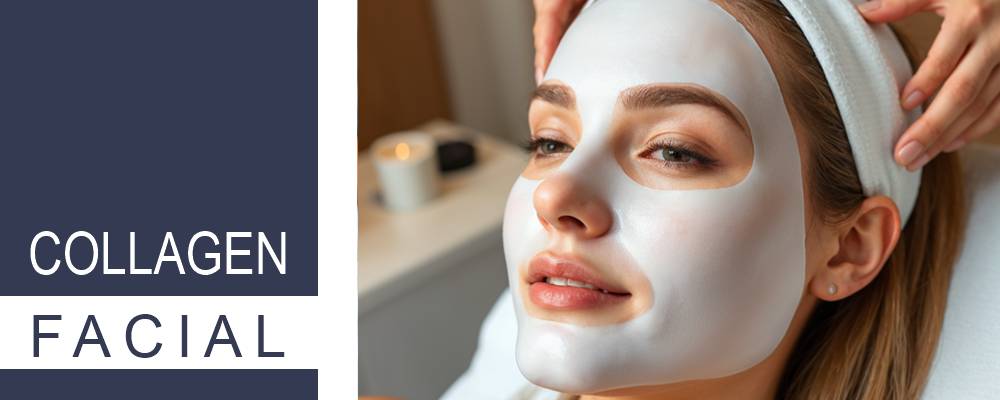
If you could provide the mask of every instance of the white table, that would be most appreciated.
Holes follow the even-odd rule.
[[[393,213],[382,208],[376,200],[377,182],[373,166],[366,153],[359,155],[358,176],[359,246],[358,252],[359,326],[359,390],[361,395],[390,395],[419,400],[437,398],[466,369],[474,351],[479,327],[490,307],[507,283],[501,240],[501,224],[508,190],[527,163],[527,154],[514,146],[442,121],[437,121],[419,128],[441,138],[468,133],[474,140],[478,163],[471,168],[444,174],[442,194],[429,204],[408,213]]]

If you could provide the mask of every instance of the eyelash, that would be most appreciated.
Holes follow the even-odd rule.
[[[640,156],[662,164],[667,167],[672,168],[711,168],[718,164],[718,161],[709,157],[704,155],[685,143],[671,140],[662,140],[653,143],[640,153]],[[572,151],[572,147],[562,142],[552,139],[540,137],[534,137],[525,142],[522,146],[526,151],[537,157],[549,157],[559,153]],[[658,151],[664,150],[670,151],[680,156],[690,158],[694,162],[679,162],[665,159],[663,160],[655,159],[648,157]],[[543,146],[553,144],[570,149],[567,151],[558,151],[550,153],[542,153]]]
[[[672,168],[710,168],[717,165],[718,161],[701,153],[686,143],[670,140],[661,140],[653,143],[640,153],[640,156],[665,165]],[[668,160],[665,156],[663,160],[648,157],[658,151],[664,150],[673,152],[677,155],[691,159],[694,162],[681,162]]]
[[[532,137],[521,146],[527,151],[535,156],[544,157],[552,156],[553,153],[546,154],[539,152],[543,145],[553,144],[567,148],[572,152],[572,147],[560,141],[552,139],[540,137]]]

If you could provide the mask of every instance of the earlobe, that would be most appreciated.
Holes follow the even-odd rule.
[[[894,202],[888,196],[871,196],[864,200],[856,212],[838,226],[836,241],[836,248],[822,269],[812,279],[810,290],[818,298],[828,301],[836,301],[852,295],[865,287],[877,276],[893,251],[899,239],[901,228],[899,212]]]

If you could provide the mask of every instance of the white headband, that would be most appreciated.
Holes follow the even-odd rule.
[[[899,92],[912,75],[912,69],[901,44],[886,24],[867,24],[855,6],[865,0],[780,0],[804,33],[825,73],[843,120],[865,195],[886,195],[895,201],[901,215],[901,222],[905,225],[913,209],[918,194],[921,176],[920,171],[910,172],[895,162],[892,155],[896,141],[904,131],[922,113],[918,108],[908,113],[901,106]]]
[[[893,153],[896,141],[904,131],[921,113],[919,108],[907,113],[902,108],[899,92],[912,75],[912,69],[901,44],[886,24],[868,24],[855,7],[865,0],[780,0],[799,26],[810,44],[825,74],[843,120],[865,196],[882,195],[890,197],[898,206],[902,225],[906,223],[913,209],[919,189],[921,175],[920,171],[910,172],[894,162]],[[585,7],[597,1],[589,0]]]

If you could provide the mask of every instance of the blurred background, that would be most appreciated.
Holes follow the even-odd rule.
[[[534,86],[532,33],[533,9],[530,0],[367,0],[358,2],[358,44],[359,376],[360,395],[400,396],[409,399],[437,399],[467,367],[475,348],[480,324],[507,283],[501,243],[500,229],[507,192],[527,161],[527,155],[516,146],[527,138],[527,110],[529,95]],[[475,163],[438,174],[439,188],[435,198],[407,211],[388,211],[379,188],[378,162],[370,149],[377,138],[403,130],[419,130],[439,140],[466,143],[474,149]],[[941,22],[935,15],[917,15],[896,26],[924,55]],[[981,140],[1000,144],[1000,132]]]
[[[510,141],[518,140],[526,131],[526,113],[528,96],[534,85],[532,36],[533,10],[530,0],[497,1],[483,0],[366,0],[358,3],[359,150],[366,148],[378,135],[410,128],[434,118],[445,118]]]
[[[468,366],[476,345],[479,325],[507,283],[501,243],[500,229],[506,194],[528,159],[517,145],[527,138],[527,108],[534,81],[532,34],[533,8],[530,0],[366,0],[358,2],[359,290],[359,395],[399,396],[408,399],[437,399]],[[377,174],[368,150],[378,137],[398,131],[417,129],[431,134],[437,139],[447,138],[473,143],[477,162],[473,166],[440,174],[441,191],[432,202],[405,212],[389,211],[380,203]]]

